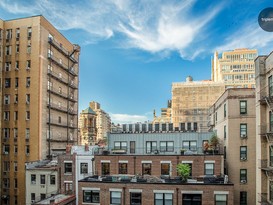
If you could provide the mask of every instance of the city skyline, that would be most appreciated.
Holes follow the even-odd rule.
[[[217,1],[217,4],[209,4],[199,1],[158,1],[152,0],[148,2],[119,0],[113,1],[54,1],[49,0],[31,1],[15,1],[11,4],[9,0],[2,0],[0,4],[0,19],[7,20],[36,15],[42,15],[46,18],[72,42],[81,45],[80,68],[80,83],[79,112],[88,107],[90,101],[96,101],[100,103],[103,109],[111,115],[112,121],[122,123],[152,120],[154,108],[160,115],[160,108],[167,106],[167,100],[171,99],[171,82],[183,82],[187,76],[191,75],[194,80],[211,79],[211,58],[216,50],[220,52],[240,48],[257,49],[259,55],[267,54],[271,51],[269,46],[273,41],[273,33],[265,32],[259,27],[257,19],[260,11],[272,5],[270,1],[256,2]]]

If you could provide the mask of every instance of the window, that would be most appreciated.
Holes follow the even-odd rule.
[[[155,205],[169,205],[173,204],[173,194],[169,193],[155,193],[154,197]]]
[[[50,175],[50,183],[51,185],[55,185],[56,183],[56,176],[54,175]]]
[[[29,27],[27,29],[27,37],[30,38],[31,38],[32,34],[32,29],[33,28]]]
[[[247,114],[247,101],[240,101],[240,114]]]
[[[87,174],[88,172],[88,163],[80,163],[80,170],[81,168],[80,173],[83,174]]]
[[[182,145],[183,149],[187,150],[191,150],[196,151],[197,149],[197,142],[195,141],[183,141],[183,144]]]
[[[30,120],[30,111],[26,111],[26,120]]]
[[[16,160],[14,163],[14,171],[17,172],[18,170],[18,164]]]
[[[31,174],[31,184],[36,184],[36,175],[35,174]]]
[[[12,29],[7,29],[6,32],[6,39],[11,39],[12,37]]]
[[[28,139],[29,139],[30,135],[30,128],[26,128],[25,133],[25,138]]]
[[[142,163],[142,175],[146,174],[147,175],[151,175],[151,168],[152,164],[150,163]]]
[[[240,193],[240,205],[247,205],[247,192],[243,191],[241,192]]]
[[[18,39],[20,36],[20,29],[18,28],[16,28],[16,38]]]
[[[225,194],[215,194],[215,205],[227,205],[227,195]]]
[[[240,124],[240,137],[243,138],[247,137],[247,124]]]
[[[114,142],[114,149],[120,150],[119,149],[123,150],[127,150],[127,142]]]
[[[19,78],[17,76],[15,79],[15,88],[18,88],[19,84]]]
[[[14,181],[14,188],[18,188],[17,178],[15,178]]]
[[[18,48],[20,48],[19,44],[16,44],[16,53],[19,53],[20,49]]]
[[[11,55],[11,46],[6,46],[6,55]]]
[[[147,141],[146,144],[146,153],[152,153],[156,151],[157,149],[157,142],[155,141]]]
[[[3,181],[3,187],[5,188],[9,188],[10,186],[10,182],[9,178],[4,178]]]
[[[5,71],[7,72],[11,70],[11,62],[6,62],[5,65]]]
[[[10,148],[10,146],[8,145],[4,145],[3,150],[4,154],[9,154]]]
[[[61,116],[58,116],[58,123],[61,123]]]
[[[4,104],[6,105],[10,104],[10,95],[5,94],[4,97]]]
[[[174,142],[172,141],[161,141],[160,144],[160,152],[173,152],[174,150]]]
[[[64,173],[69,174],[73,173],[72,172],[72,163],[64,163]]]
[[[161,163],[161,175],[170,175],[170,163]]]
[[[119,174],[128,174],[127,167],[127,163],[119,163]]]
[[[30,87],[30,77],[27,77],[26,80],[26,87]]]
[[[214,163],[205,163],[205,175],[214,175]]]
[[[121,203],[121,192],[115,191],[111,191],[110,194],[110,204],[119,204],[120,205]]]
[[[272,97],[273,95],[273,81],[272,74],[268,79],[268,83],[269,93],[269,97]]]
[[[135,141],[130,141],[130,153],[133,154],[135,153]]]
[[[18,151],[18,146],[16,144],[14,147],[14,154],[17,155]]]
[[[35,193],[31,193],[31,200],[34,201],[35,201]]]
[[[4,116],[3,117],[5,121],[9,121],[10,117],[10,112],[8,111],[4,111]]]
[[[247,181],[247,169],[240,169],[240,182],[242,183],[246,183]]]
[[[40,194],[40,199],[42,200],[46,198],[46,194]]]
[[[98,190],[83,190],[83,202],[88,203],[100,203],[100,191]]]
[[[9,78],[5,78],[5,86],[4,84],[5,88],[10,88],[11,84],[11,79]]]
[[[18,111],[14,111],[14,121],[17,121],[18,119]]]
[[[10,170],[10,162],[8,161],[4,161],[3,166],[4,164],[3,169],[4,172],[9,172]]]
[[[102,171],[101,171],[103,176],[108,175],[110,175],[110,163],[101,163],[101,167]]]
[[[30,42],[27,46],[27,53],[30,54],[31,52],[31,46]]]
[[[15,61],[15,70],[17,70],[18,72],[19,68],[19,61]]]
[[[242,160],[246,160],[247,158],[247,146],[240,146],[240,159]]]
[[[130,205],[141,205],[142,201],[142,198],[141,193],[133,192],[131,192],[130,195]]]
[[[26,94],[26,103],[29,104],[30,102],[30,94]]]
[[[215,122],[217,122],[217,111],[215,114]]]
[[[29,145],[26,145],[26,155],[29,155],[30,153],[30,149]]]
[[[226,125],[224,125],[224,139],[226,139]]]
[[[70,182],[66,182],[68,183],[64,183],[65,191],[66,192],[71,192],[72,190],[72,185],[74,185]]]
[[[8,128],[3,128],[4,138],[6,138],[6,139],[10,137],[10,129]]]
[[[18,102],[18,94],[15,94],[14,99],[14,103],[17,104]]]
[[[31,67],[31,60],[27,60],[26,70],[27,69],[28,71]]]
[[[183,204],[188,205],[202,205],[202,195],[200,194],[183,194],[182,199],[183,197]]]
[[[226,104],[224,104],[224,117],[226,117]]]

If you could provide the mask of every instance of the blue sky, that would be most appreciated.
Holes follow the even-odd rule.
[[[72,42],[81,45],[80,66],[80,87],[79,112],[87,107],[90,100],[100,102],[103,109],[111,115],[113,121],[121,123],[152,120],[152,113],[154,108],[160,115],[160,108],[166,107],[167,100],[171,98],[171,82],[182,82],[189,75],[193,76],[194,80],[210,79],[211,67],[211,57],[215,51],[231,50],[237,48],[257,48],[260,55],[269,53],[273,48],[273,33],[265,32],[259,27],[257,19],[260,11],[268,7],[273,7],[273,0],[246,0],[242,1],[228,0],[217,1],[187,0],[76,0],[0,0],[0,17],[4,20],[42,14]]]

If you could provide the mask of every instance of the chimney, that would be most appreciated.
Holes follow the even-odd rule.
[[[67,155],[71,154],[71,145],[66,145],[66,153]]]
[[[88,152],[89,150],[89,146],[86,142],[85,147],[85,151]]]

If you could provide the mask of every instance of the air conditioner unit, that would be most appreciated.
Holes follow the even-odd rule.
[[[27,99],[26,102],[26,104],[29,104],[30,103]]]
[[[8,155],[10,153],[8,152],[4,152],[5,155]]]
[[[30,67],[26,67],[26,70],[30,70]]]
[[[245,180],[241,180],[240,182],[245,184],[247,181]]]
[[[20,69],[16,67],[15,66],[15,70],[18,71]]]
[[[14,101],[14,104],[18,104],[18,101]]]
[[[35,203],[35,200],[31,200],[31,203]]]
[[[246,159],[246,157],[241,157],[241,160],[245,161]]]
[[[241,138],[246,138],[248,136],[244,134],[243,135],[242,133]]]

